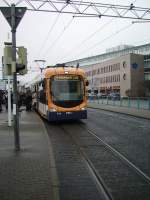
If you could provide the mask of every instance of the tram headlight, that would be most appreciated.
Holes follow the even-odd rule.
[[[81,107],[81,110],[85,110],[84,106],[82,109]]]
[[[56,109],[55,108],[51,108],[50,111],[51,112],[56,112]]]

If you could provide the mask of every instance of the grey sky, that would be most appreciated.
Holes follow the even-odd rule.
[[[47,65],[59,63],[76,59],[95,55],[99,54],[104,53],[106,49],[119,45],[125,44],[132,45],[138,45],[145,44],[150,42],[150,23],[136,24],[131,25],[133,20],[125,19],[114,19],[103,17],[101,19],[95,18],[72,18],[72,15],[68,14],[63,14],[39,12],[27,11],[24,16],[17,29],[17,46],[25,46],[28,50],[28,67],[31,67],[33,69],[37,68],[37,64],[33,60],[40,59],[45,59]],[[11,41],[11,35],[10,26],[0,12],[0,59],[3,54],[4,41]],[[150,0],[138,0],[134,1],[130,0],[107,0],[107,3],[126,5],[129,6],[133,1],[135,6],[145,7],[150,8]],[[94,2],[106,3],[106,0],[95,0]],[[0,0],[0,6],[6,6],[3,0]],[[13,0],[11,1],[5,0],[8,2],[16,3],[17,1]],[[18,6],[24,6],[22,3]]]

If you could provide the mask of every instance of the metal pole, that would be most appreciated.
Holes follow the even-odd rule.
[[[14,129],[15,145],[15,150],[18,151],[20,150],[20,146],[19,131],[19,116],[18,107],[17,90],[17,82],[16,65],[16,31],[15,14],[15,4],[12,4],[11,7],[11,25],[12,31],[11,29],[12,35],[12,64],[15,69],[14,68],[13,77],[13,108],[14,124]]]
[[[10,76],[8,76],[8,125],[10,128],[11,124],[11,99],[10,86]]]

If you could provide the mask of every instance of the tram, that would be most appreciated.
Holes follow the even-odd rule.
[[[68,67],[58,64],[60,65],[53,66],[49,66],[44,70],[42,79],[34,84],[31,88],[34,88],[34,96],[36,96],[36,100],[34,103],[35,109],[39,112],[41,116],[45,118],[49,121],[66,120],[75,119],[86,119],[87,117],[87,89],[88,83],[84,70],[78,67]]]

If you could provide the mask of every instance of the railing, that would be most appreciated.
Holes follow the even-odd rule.
[[[100,104],[116,106],[123,107],[134,108],[139,109],[143,109],[150,110],[150,98],[140,97],[125,97],[117,98],[101,97],[92,96],[88,98],[89,103],[93,103]]]

